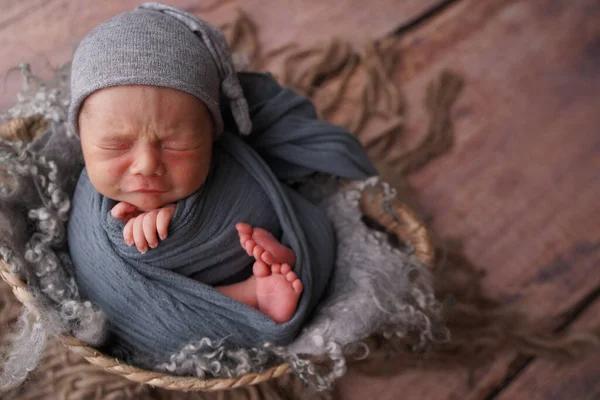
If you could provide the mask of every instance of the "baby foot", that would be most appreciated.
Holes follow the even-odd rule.
[[[278,323],[290,321],[296,310],[298,301],[303,289],[303,285],[290,266],[295,264],[295,255],[292,250],[284,246],[269,232],[260,228],[255,228],[245,223],[237,223],[236,227],[240,238],[240,243],[249,255],[255,258],[253,269],[253,275],[256,280],[256,298],[259,310]]]
[[[295,265],[295,254],[292,250],[284,246],[269,232],[260,228],[254,228],[248,224],[244,223],[239,223],[235,225],[240,238],[240,245],[245,249],[249,256],[253,257],[257,260],[261,260],[268,265],[272,265],[276,263],[281,264],[288,264],[291,266]]]
[[[278,323],[283,323],[289,321],[295,313],[298,301],[304,287],[301,282],[288,264],[274,264],[270,267],[262,261],[259,260],[254,263],[253,271],[256,278],[256,293],[259,310]]]

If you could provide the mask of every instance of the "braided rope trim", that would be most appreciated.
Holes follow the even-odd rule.
[[[281,376],[289,372],[290,367],[287,363],[275,366],[259,374],[251,373],[237,378],[221,379],[204,379],[197,377],[189,377],[173,376],[163,373],[144,370],[121,362],[116,359],[110,358],[70,336],[61,336],[60,340],[68,349],[82,357],[92,364],[101,368],[106,371],[136,382],[171,390],[186,391],[215,391],[253,385]]]

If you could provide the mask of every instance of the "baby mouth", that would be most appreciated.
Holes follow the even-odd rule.
[[[136,193],[153,194],[159,194],[166,193],[166,191],[162,190],[144,189],[141,189],[137,190],[132,191]]]

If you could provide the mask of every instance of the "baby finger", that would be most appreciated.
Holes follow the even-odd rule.
[[[123,201],[118,203],[112,208],[110,212],[112,217],[116,219],[128,221],[132,217],[137,210],[137,208],[131,204]]]
[[[136,247],[140,253],[145,253],[148,249],[148,245],[144,233],[143,228],[143,224],[144,216],[147,214],[145,213],[134,219],[133,228],[133,234],[134,240]]]
[[[157,229],[160,239],[163,240],[167,238],[168,232],[168,228],[170,221],[174,215],[175,209],[175,205],[170,205],[160,209],[157,216],[156,221]]]
[[[129,246],[133,245],[134,243],[133,231],[135,219],[130,219],[125,225],[123,231],[123,235],[125,243]]]
[[[143,229],[144,236],[149,247],[154,248],[158,246],[157,229],[157,220],[158,210],[152,210],[154,211],[147,212],[144,216],[142,225]]]

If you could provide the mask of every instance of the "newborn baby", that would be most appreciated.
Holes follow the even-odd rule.
[[[131,12],[118,15],[90,32],[77,48],[72,65],[69,125],[80,140],[85,163],[74,193],[68,228],[68,243],[80,295],[104,310],[110,322],[110,354],[149,365],[160,363],[192,341],[208,338],[231,347],[261,346],[267,343],[286,345],[292,341],[321,300],[335,264],[336,234],[324,211],[287,184],[320,173],[351,179],[363,179],[376,173],[360,143],[344,129],[319,120],[309,100],[281,86],[268,74],[236,73],[222,33],[185,11],[157,3],[144,3]]]
[[[175,203],[200,189],[208,176],[215,135],[214,124],[207,106],[196,97],[178,90],[153,86],[127,85],[101,89],[85,99],[79,115],[79,131],[87,174],[95,189],[104,196],[120,202],[111,209],[111,216],[126,222],[123,232],[124,241],[143,253],[158,246],[160,240],[167,239],[169,223],[175,210]],[[215,287],[222,293],[263,312],[280,324],[293,316],[303,284],[292,270],[295,260],[294,251],[280,244],[274,236],[265,230],[241,222],[236,225],[241,245],[250,256],[255,258],[252,276],[242,282]]]

